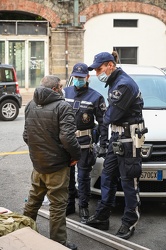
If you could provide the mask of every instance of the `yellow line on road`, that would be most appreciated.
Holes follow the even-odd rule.
[[[0,152],[0,156],[8,155],[12,155],[23,154],[27,154],[30,152],[28,151],[18,151],[16,152]]]

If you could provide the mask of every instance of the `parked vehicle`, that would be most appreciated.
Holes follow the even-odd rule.
[[[164,67],[160,69],[163,71],[166,75],[166,67]]]
[[[16,72],[13,66],[11,65],[4,64],[0,64],[0,119],[6,121],[12,121],[17,118],[17,117],[19,113],[19,108],[21,108],[22,104],[22,98],[19,91],[19,86],[17,80]]]
[[[140,180],[140,196],[145,197],[149,197],[166,198],[166,76],[161,69],[154,67],[143,66],[133,65],[118,65],[136,81],[139,87],[143,97],[144,101],[144,105],[143,114],[145,122],[145,126],[148,128],[148,132],[145,136],[145,143],[142,149],[142,167],[143,171]],[[97,158],[96,164],[95,164],[91,173],[91,192],[96,194],[100,194],[100,175],[102,170],[103,164],[103,158]],[[108,88],[105,88],[105,84],[99,81],[95,74],[95,71],[92,71],[90,79],[90,87],[94,88],[99,92],[103,94],[107,101],[107,94]],[[119,182],[117,196],[123,196],[122,188]]]

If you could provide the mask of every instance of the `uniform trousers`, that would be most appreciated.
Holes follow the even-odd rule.
[[[66,223],[66,209],[68,197],[68,189],[69,183],[70,167],[64,167],[64,168],[56,172],[49,174],[43,174],[39,173],[35,170],[32,171],[31,178],[31,188],[29,194],[27,203],[25,205],[24,211],[24,215],[30,217],[34,220],[36,220],[37,214],[41,206],[43,201],[46,194],[50,202],[49,208],[50,214],[50,239],[58,242],[62,244],[66,244],[67,240]]]
[[[77,176],[78,180],[78,188],[79,206],[87,209],[89,201],[90,197],[90,173],[92,169],[92,162],[94,162],[94,157],[89,148],[86,148],[81,150],[81,157],[77,164],[77,168],[78,174]],[[69,195],[68,204],[72,205],[73,204],[74,206],[76,193],[75,188],[75,173],[73,169],[71,169],[70,172],[69,192]]]
[[[139,178],[142,170],[141,166],[141,162],[140,149],[136,149],[136,157],[133,157],[133,147],[132,142],[123,143],[124,151],[124,155],[121,156],[114,154],[113,150],[112,143],[119,139],[119,133],[112,132],[112,135],[110,140],[107,154],[104,163],[104,167],[102,171],[101,178],[101,200],[98,205],[96,210],[96,214],[98,218],[104,220],[109,218],[110,214],[111,207],[115,205],[115,197],[117,189],[117,182],[120,177],[122,187],[124,192],[125,200],[125,206],[124,213],[122,219],[122,224],[123,224],[129,227],[134,226],[138,222],[139,216],[140,218],[138,209],[140,204],[139,192],[139,188],[138,186],[139,182]],[[121,139],[126,139],[122,134]]]

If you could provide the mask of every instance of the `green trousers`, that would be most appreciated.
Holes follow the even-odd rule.
[[[68,197],[68,190],[69,182],[70,168],[66,167],[58,171],[50,174],[43,174],[39,173],[35,170],[32,171],[31,180],[31,188],[29,193],[28,200],[25,205],[24,212],[23,214],[30,217],[34,220],[36,220],[37,214],[41,206],[43,201],[46,194],[50,202],[49,208],[50,214],[50,239],[58,242],[62,244],[66,244],[67,240],[66,221],[66,209]]]

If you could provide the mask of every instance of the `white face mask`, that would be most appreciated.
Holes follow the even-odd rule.
[[[97,76],[99,80],[103,82],[107,82],[108,78],[110,75],[109,76],[104,72],[103,72]]]
[[[65,98],[65,92],[63,88],[60,93],[61,96]]]

